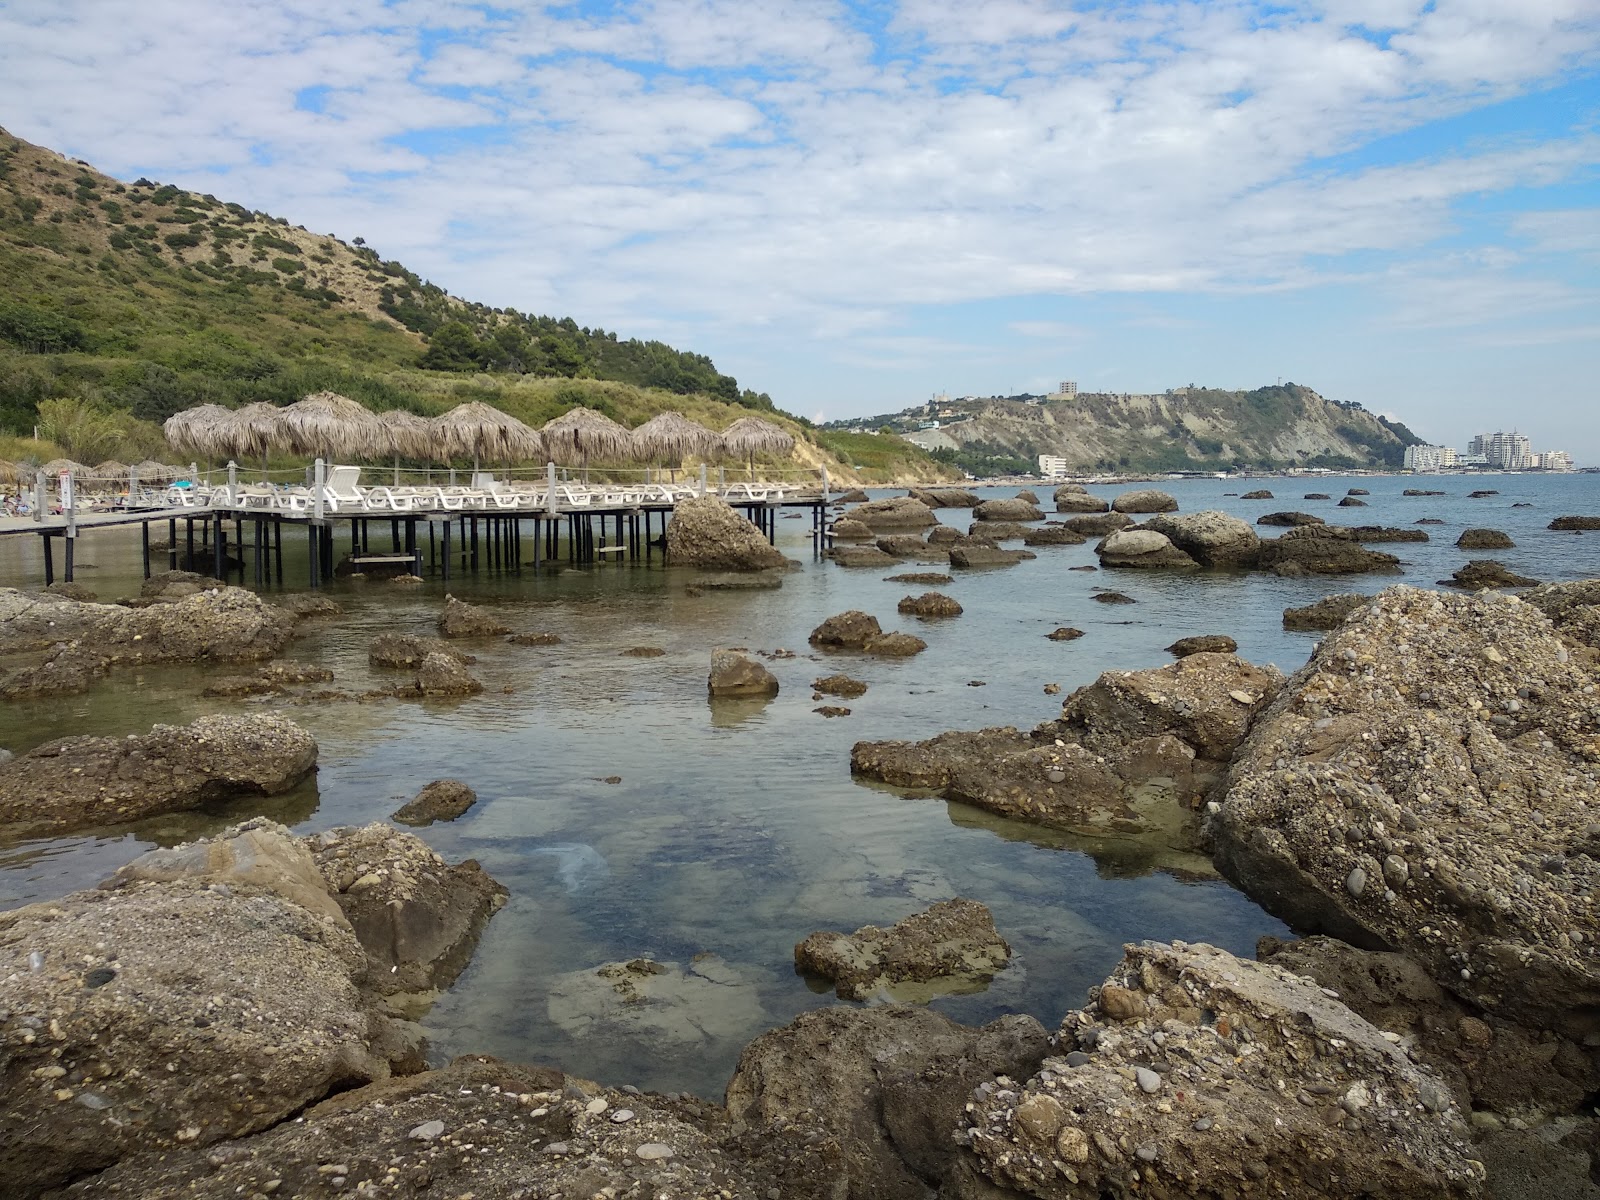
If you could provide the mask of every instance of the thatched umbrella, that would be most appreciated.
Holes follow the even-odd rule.
[[[394,461],[394,484],[399,485],[399,462],[402,457],[434,459],[438,452],[437,437],[433,421],[403,409],[393,409],[377,414],[379,422],[385,427],[389,440],[389,451]]]
[[[208,458],[212,457],[212,443],[208,440],[210,428],[218,421],[227,418],[231,411],[217,404],[205,404],[181,411],[168,418],[162,429],[169,443],[179,452]]]
[[[265,402],[255,402],[228,413],[211,424],[206,436],[213,446],[234,459],[261,456],[263,476],[267,470],[267,459],[270,451],[285,446],[288,439],[282,409]]]
[[[131,469],[136,472],[138,478],[150,482],[168,482],[182,477],[185,473],[182,469],[153,460],[146,460],[134,465]]]
[[[28,477],[31,477],[31,471],[19,464],[5,460],[0,460],[0,484],[12,485],[24,479],[24,471],[28,471]]]
[[[466,402],[433,419],[430,424],[441,454],[448,456],[473,454],[475,475],[483,458],[506,462],[542,457],[547,443],[539,432],[507,413],[480,402]]]
[[[765,454],[786,455],[792,451],[796,441],[790,433],[778,425],[753,417],[745,417],[736,421],[722,432],[722,443],[726,452],[737,457],[748,457],[750,478],[754,479],[754,458],[758,453]]]
[[[665,411],[649,419],[631,432],[633,456],[642,460],[659,461],[675,466],[690,456],[706,457],[721,447],[721,440],[717,434],[675,411]]]
[[[43,464],[40,469],[48,475],[57,475],[62,472],[70,472],[75,478],[84,479],[93,474],[92,469],[85,465],[66,458],[58,458]]]
[[[542,429],[548,450],[553,460],[565,466],[582,465],[586,478],[589,459],[593,457],[608,458],[630,457],[633,446],[632,436],[628,429],[599,412],[580,405],[549,421]]]
[[[310,395],[280,410],[286,447],[297,453],[328,458],[387,456],[390,443],[386,429],[374,413],[355,401],[332,392],[325,391]]]
[[[93,478],[100,480],[116,480],[125,479],[130,469],[128,465],[113,459],[101,463],[93,468]]]

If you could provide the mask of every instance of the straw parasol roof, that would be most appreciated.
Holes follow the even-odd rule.
[[[721,440],[716,433],[675,411],[666,411],[658,414],[634,429],[631,434],[634,458],[676,463],[693,456],[705,457],[721,446]]]
[[[210,458],[210,444],[206,439],[210,426],[230,415],[230,410],[215,404],[205,404],[181,411],[168,418],[162,427],[169,444],[181,453],[202,455]]]
[[[459,405],[431,421],[431,428],[441,453],[446,456],[472,454],[476,470],[481,459],[509,462],[540,457],[544,454],[546,442],[539,432],[508,414],[484,403],[473,401]]]
[[[723,445],[729,454],[742,457],[764,454],[786,455],[794,448],[795,440],[790,433],[778,425],[753,417],[744,417],[734,422],[721,435]]]
[[[550,456],[558,463],[568,466],[581,464],[586,466],[590,457],[609,458],[625,458],[631,455],[633,441],[629,430],[598,411],[580,405],[549,421],[542,429]]]
[[[25,478],[24,471],[30,478],[33,471],[19,464],[5,460],[0,460],[0,484],[14,484]]]
[[[376,415],[356,401],[332,392],[325,391],[310,395],[280,410],[286,447],[299,454],[338,457],[368,457],[388,454],[388,434]]]
[[[76,478],[86,478],[94,473],[92,469],[85,465],[66,458],[58,458],[43,464],[40,469],[48,475],[56,475],[64,471],[68,471]]]
[[[205,435],[210,444],[217,452],[235,458],[260,456],[264,461],[270,451],[286,445],[287,435],[282,409],[265,402],[255,402],[229,412],[211,424]]]
[[[395,458],[432,458],[438,454],[438,437],[433,423],[428,419],[404,409],[395,409],[377,413],[377,418],[386,430],[388,438],[388,453]]]
[[[126,478],[130,469],[128,465],[113,459],[98,464],[93,470],[93,477],[102,480],[117,480]]]
[[[147,482],[166,481],[176,479],[186,474],[185,470],[149,459],[134,465],[131,469],[137,472],[139,479]]]

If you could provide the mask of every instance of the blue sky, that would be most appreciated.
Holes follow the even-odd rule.
[[[1475,431],[1513,427],[1600,465],[1600,3],[1595,0],[1324,0],[1304,3],[1184,2],[673,0],[484,5],[438,0],[12,0],[0,6],[0,125],[123,177],[148,176],[216,194],[347,239],[359,236],[458,295],[695,349],[790,410],[825,419],[898,409],[934,394],[1041,392],[1068,378],[1088,389],[1143,392],[1191,383],[1246,387],[1288,379],[1402,418],[1427,438],[1461,446]]]

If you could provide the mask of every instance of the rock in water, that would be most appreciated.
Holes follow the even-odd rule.
[[[767,539],[761,530],[719,498],[708,495],[678,501],[666,530],[668,561],[674,566],[690,566],[723,571],[754,571],[788,567],[788,560]]]
[[[445,610],[438,619],[437,626],[443,637],[451,639],[508,635],[512,630],[489,610],[479,606],[471,605],[447,595]]]
[[[979,902],[958,898],[940,902],[885,929],[868,925],[848,935],[834,932],[815,932],[794,947],[796,967],[833,981],[840,999],[862,1000],[887,989],[892,996],[896,985],[915,984],[912,993],[925,999],[934,994],[980,991],[1009,960],[1012,950],[995,928],[991,912]]]
[[[960,604],[951,597],[931,591],[918,596],[906,596],[899,601],[897,608],[900,613],[925,618],[948,617],[961,615],[964,610]]]
[[[423,787],[418,795],[394,813],[392,817],[396,822],[416,827],[425,827],[437,821],[452,821],[467,812],[476,801],[476,795],[472,788],[459,780],[442,779],[433,781]]]
[[[744,1049],[725,1096],[731,1116],[749,1126],[785,1128],[813,1143],[841,1148],[834,1195],[889,1200],[924,1200],[962,1153],[951,1137],[976,1087],[994,1087],[996,1076],[1025,1079],[1033,1074],[1049,1049],[1048,1034],[1032,1017],[1011,1014],[980,1028],[965,1027],[938,1013],[912,1006],[853,1008],[837,1005],[804,1013],[789,1024],[762,1034]]]
[[[1063,524],[1047,523],[1045,525],[1029,529],[1024,536],[1024,541],[1027,546],[1080,545],[1087,541],[1085,536]]]
[[[820,693],[848,698],[854,698],[863,695],[869,689],[867,684],[843,674],[837,674],[816,679],[812,683],[813,689]]]
[[[876,546],[836,546],[828,551],[828,557],[841,567],[876,568],[893,565],[899,562],[895,557]]]
[[[863,648],[867,642],[882,635],[881,627],[875,617],[859,610],[850,610],[828,618],[812,631],[808,638],[811,645],[822,647]]]
[[[1256,525],[1287,527],[1298,527],[1325,524],[1324,520],[1314,515],[1295,511],[1285,511],[1266,514],[1256,520]]]
[[[463,664],[476,663],[476,657],[466,653],[440,639],[397,634],[381,634],[370,643],[368,657],[370,665],[378,667],[415,668],[430,654],[443,654]]]
[[[428,653],[418,667],[417,681],[410,689],[399,689],[401,694],[415,694],[425,696],[461,696],[477,694],[483,690],[483,684],[471,675],[457,658],[446,654]]]
[[[1151,1184],[1174,1196],[1255,1195],[1269,1179],[1284,1195],[1335,1200],[1356,1196],[1469,1200],[1482,1194],[1462,1112],[1438,1077],[1412,1063],[1400,1047],[1318,987],[1280,968],[1242,960],[1207,945],[1145,943],[1126,948],[1124,960],[1099,990],[1098,1003],[1066,1014],[1057,1037],[1056,1051],[1024,1086],[1002,1081],[975,1093],[958,1140],[969,1147],[939,1195],[969,1200],[996,1195],[993,1184],[1040,1199],[1157,1194]],[[1136,1192],[1126,1186],[1135,1169],[1144,1182]]]
[[[1502,531],[1486,528],[1470,528],[1463,531],[1456,541],[1456,546],[1463,549],[1488,550],[1510,549],[1515,547],[1514,541]]]
[[[1113,511],[1121,513],[1162,513],[1178,511],[1177,501],[1169,494],[1152,488],[1123,493],[1114,499],[1111,506]]]
[[[1110,511],[1110,504],[1106,500],[1086,494],[1080,489],[1076,491],[1066,491],[1058,488],[1054,498],[1056,512],[1061,513],[1088,514],[1102,514]]]
[[[714,697],[772,696],[779,692],[779,683],[775,676],[760,663],[737,651],[719,648],[713,651],[708,682],[709,694]]]
[[[973,509],[973,516],[976,522],[1026,522],[1042,520],[1044,515],[1035,502],[1020,498],[986,500]]]
[[[1163,534],[1147,528],[1124,529],[1110,534],[1095,547],[1101,566],[1107,568],[1193,568],[1198,565],[1195,560],[1178,548]]]
[[[1338,594],[1325,597],[1309,605],[1284,609],[1282,617],[1283,628],[1291,630],[1310,631],[1336,629],[1353,612],[1364,606],[1372,598],[1361,594]]]
[[[1438,581],[1443,586],[1459,588],[1475,591],[1494,588],[1521,588],[1538,586],[1541,581],[1516,574],[1496,560],[1484,559],[1471,561],[1455,571],[1450,579]]]
[[[1570,515],[1564,515],[1553,519],[1546,528],[1553,531],[1587,531],[1600,530],[1600,516]]]
[[[1179,639],[1167,647],[1167,651],[1179,659],[1198,653],[1234,653],[1238,648],[1234,639],[1225,635],[1198,635]]]
[[[1322,524],[1294,527],[1277,538],[1264,540],[1260,545],[1259,565],[1282,575],[1315,574],[1348,574],[1398,570],[1399,560],[1395,556],[1365,549],[1347,529]]]
[[[974,540],[967,543],[952,546],[950,553],[951,566],[964,569],[1014,565],[1032,556],[1026,552],[1002,549],[991,543],[980,540]]]
[[[1264,489],[1258,489],[1243,494],[1240,498],[1244,500],[1252,500],[1273,499],[1274,495],[1270,490]]]
[[[974,508],[980,503],[978,496],[972,490],[951,488],[911,489],[909,496],[932,508]]]
[[[938,523],[933,511],[928,505],[910,497],[895,497],[861,504],[847,512],[844,519],[854,520],[874,531],[928,527]]]
[[[1329,636],[1256,725],[1232,763],[1224,799],[1209,825],[1219,866],[1237,886],[1302,932],[1324,932],[1364,948],[1401,950],[1425,966],[1440,985],[1483,1009],[1550,1028],[1589,1031],[1600,1004],[1600,959],[1586,935],[1600,918],[1600,861],[1595,858],[1594,773],[1600,757],[1600,713],[1592,699],[1593,676],[1536,607],[1504,595],[1450,596],[1397,586],[1382,593]],[[1358,867],[1369,880],[1357,897],[1346,882]]]
[[[847,517],[841,517],[834,521],[830,528],[833,535],[836,539],[847,540],[866,540],[875,537],[873,530],[863,522]]]
[[[1208,510],[1191,514],[1179,515],[1157,514],[1141,527],[1165,535],[1174,546],[1205,567],[1243,568],[1253,566],[1259,553],[1260,539],[1251,525],[1240,519],[1219,511]]]
[[[196,807],[206,801],[244,793],[276,794],[288,790],[316,768],[317,746],[310,733],[281,716],[253,715],[241,716],[206,716],[186,726],[155,725],[149,734],[123,738],[71,737],[44,744],[0,766],[0,822],[43,832],[119,822]]]

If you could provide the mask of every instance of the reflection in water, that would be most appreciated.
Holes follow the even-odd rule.
[[[474,857],[511,892],[461,977],[424,1018],[437,1061],[468,1051],[557,1064],[605,1081],[718,1096],[742,1046],[761,1031],[832,1000],[794,975],[793,946],[813,931],[888,924],[956,894],[988,904],[1015,957],[983,992],[932,1000],[935,1009],[967,1023],[1023,1010],[1051,1025],[1115,964],[1126,941],[1181,938],[1250,953],[1258,935],[1286,931],[1190,855],[1042,830],[942,801],[906,798],[852,782],[848,755],[855,740],[922,739],[947,729],[1035,725],[1060,713],[1045,684],[1069,691],[1108,669],[1164,665],[1164,646],[1183,634],[1230,633],[1246,658],[1294,670],[1316,639],[1281,629],[1281,609],[1343,590],[1377,591],[1391,579],[1281,579],[1270,575],[1126,573],[1113,582],[1139,603],[1111,611],[1089,598],[1106,573],[1071,571],[1095,562],[1091,546],[1038,548],[1039,560],[1008,570],[957,574],[945,588],[966,610],[961,619],[918,627],[929,648],[908,660],[811,652],[808,632],[834,612],[862,608],[893,628],[906,584],[814,563],[804,522],[780,522],[781,549],[806,563],[773,591],[686,591],[692,573],[647,563],[451,580],[451,593],[493,607],[514,630],[556,632],[561,644],[525,648],[494,639],[467,642],[486,692],[456,704],[395,701],[298,707],[274,697],[253,706],[199,698],[214,671],[193,665],[122,670],[91,692],[5,710],[0,745],[17,752],[70,733],[122,735],[216,711],[278,711],[308,728],[320,743],[319,777],[288,795],[0,850],[0,905],[13,906],[92,884],[149,847],[199,835],[261,811],[304,832],[383,819],[433,778],[462,778],[480,799],[462,819],[418,831],[446,859]],[[1558,558],[1543,527],[1554,513],[1600,509],[1600,477],[1507,478],[1489,501],[1401,499],[1401,480],[1361,480],[1373,493],[1363,521],[1406,526],[1425,515],[1449,520],[1429,544],[1405,544],[1406,579],[1428,585],[1462,563],[1452,541],[1467,524],[1504,528],[1518,544],[1503,556],[1511,570],[1543,578],[1600,576],[1600,539],[1561,538]],[[434,636],[445,588],[341,580],[330,592],[347,608],[342,618],[305,622],[287,657],[330,666],[337,686],[356,692],[396,684],[404,673],[371,668],[366,648],[381,631]],[[675,1032],[626,1036],[583,1016],[605,966],[641,958],[668,965],[671,1000],[643,1010]],[[771,700],[706,703],[710,651],[718,645],[799,652],[768,662],[782,688]],[[138,593],[138,538],[91,535],[78,548],[102,599]],[[811,711],[810,680],[838,670],[869,684],[848,717],[829,721]],[[1262,506],[1223,495],[1224,480],[1168,483],[1185,511],[1221,506],[1253,520]],[[36,538],[0,539],[0,581],[39,580]],[[289,578],[304,579],[303,542],[286,542]],[[1059,644],[1043,636],[1066,623],[1088,636]],[[661,658],[619,657],[635,645],[661,646]]]

